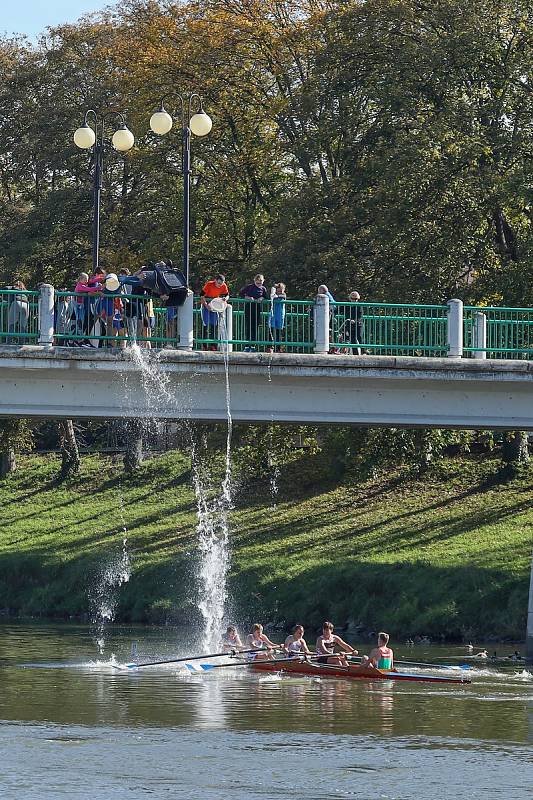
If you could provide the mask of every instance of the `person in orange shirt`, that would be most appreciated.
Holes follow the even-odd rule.
[[[226,302],[229,295],[229,289],[225,281],[225,276],[219,273],[215,278],[206,282],[201,291],[200,296],[201,311],[203,327],[203,338],[209,340],[218,339],[218,329],[221,313],[211,309],[210,304],[211,300],[220,298]],[[204,346],[206,349],[217,350],[217,345],[212,341]]]

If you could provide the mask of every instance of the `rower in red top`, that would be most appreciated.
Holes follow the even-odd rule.
[[[371,663],[374,666],[381,670],[392,670],[394,667],[394,658],[392,649],[388,647],[389,635],[383,631],[378,634],[378,646],[372,650],[369,656],[363,658],[363,664]]]
[[[345,642],[337,635],[333,634],[334,626],[331,622],[327,621],[323,625],[322,635],[318,637],[316,644],[316,652],[320,657],[316,660],[320,663],[324,663],[343,666],[348,666],[344,651],[340,653],[335,653],[335,646],[343,648],[346,652],[357,655],[358,651],[350,645]]]

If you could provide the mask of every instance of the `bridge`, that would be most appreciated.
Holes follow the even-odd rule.
[[[513,429],[533,429],[533,360],[422,358],[403,356],[359,356],[321,354],[255,353],[232,353],[168,350],[155,351],[127,348],[119,351],[25,345],[17,347],[0,346],[0,417],[93,418],[151,417],[166,419],[189,419],[220,421],[227,419],[227,387],[230,393],[230,408],[233,419],[240,422],[271,422],[301,424],[350,424],[366,426]]]

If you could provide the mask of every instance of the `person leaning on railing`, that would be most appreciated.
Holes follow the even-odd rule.
[[[245,335],[248,344],[244,349],[248,351],[256,349],[257,336],[261,313],[261,303],[268,298],[268,294],[264,284],[264,276],[258,273],[254,278],[253,283],[247,285],[240,290],[239,296],[248,301],[245,305],[244,311]]]
[[[92,316],[90,302],[90,295],[99,295],[102,287],[100,283],[94,281],[89,286],[89,277],[87,273],[81,272],[78,277],[77,282],[74,289],[75,295],[76,335],[83,335],[88,337],[92,323]]]
[[[219,339],[218,330],[220,319],[220,312],[212,310],[210,306],[211,301],[219,298],[227,302],[229,295],[229,289],[223,274],[217,274],[215,278],[206,282],[201,290],[200,295],[201,312],[203,328],[203,338],[207,340]],[[204,349],[217,350],[217,345],[213,342],[209,343],[207,341],[204,345]]]

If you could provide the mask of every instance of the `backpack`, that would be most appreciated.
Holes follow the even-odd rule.
[[[164,302],[166,307],[178,307],[184,304],[187,294],[187,287],[184,274],[179,270],[168,266],[163,263],[158,263],[152,269],[145,271],[145,277],[143,281],[143,286],[151,290],[158,295],[168,295],[168,300]]]

